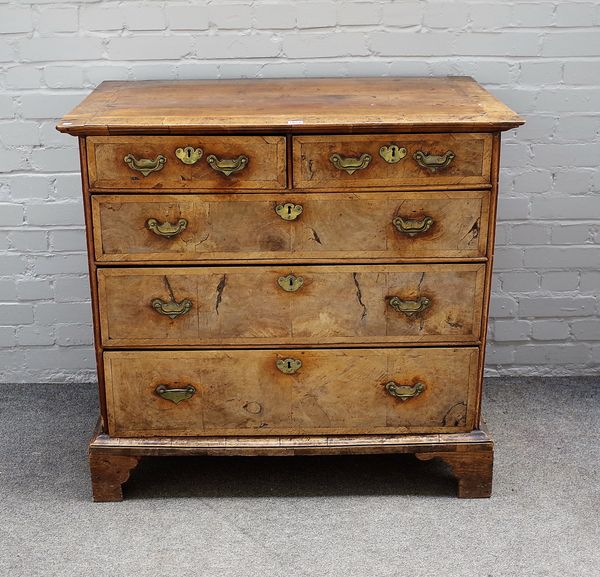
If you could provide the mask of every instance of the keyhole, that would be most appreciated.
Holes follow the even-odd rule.
[[[191,154],[192,152],[190,148],[187,148],[186,151],[186,153],[189,160],[191,158]]]
[[[396,145],[392,145],[391,147],[392,159],[396,159],[396,158],[398,154],[398,148]]]
[[[291,361],[287,361],[287,366],[288,370],[291,369]]]
[[[291,215],[292,206],[290,205],[288,205],[287,209],[288,215]]]
[[[293,287],[293,280],[290,276],[289,282],[289,286],[292,287]]]

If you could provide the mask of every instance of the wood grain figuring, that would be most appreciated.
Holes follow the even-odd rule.
[[[118,195],[92,197],[96,258],[100,262],[195,263],[217,261],[292,260],[296,262],[326,260],[336,262],[359,259],[402,260],[408,261],[426,258],[480,258],[486,256],[489,193],[485,191],[466,192],[392,193],[309,193],[244,195],[229,194],[193,196],[155,195],[134,196]],[[151,217],[161,222],[175,223],[183,217],[188,223],[186,229],[176,237],[164,238],[153,233],[145,224]],[[398,231],[393,222],[397,216],[420,221],[429,216],[434,222],[429,230],[412,235]],[[302,206],[302,213],[295,220],[285,221],[276,214],[275,207],[286,202]]]
[[[128,480],[131,473],[139,463],[140,458],[136,456],[121,455],[108,452],[99,452],[91,450],[89,456],[90,469],[91,475],[93,498],[94,502],[109,502],[122,501],[123,497],[122,489],[122,485]]]
[[[109,433],[115,436],[158,436],[308,434],[465,432],[471,430],[474,411],[469,399],[475,393],[478,349],[474,348],[434,349],[365,349],[343,350],[136,352],[105,352],[109,410]],[[385,389],[385,384],[392,380],[409,386],[421,381],[426,388],[419,396],[403,401],[391,396]],[[161,384],[171,387],[193,386],[197,392],[189,399],[176,404],[157,395],[154,390]],[[303,365],[295,374],[283,374],[276,366],[276,360],[289,357],[300,359]]]
[[[432,78],[428,77],[407,78],[330,78],[306,79],[154,81],[133,82],[113,81],[104,82],[78,106],[61,120],[57,127],[59,131],[80,135],[103,134],[152,134],[220,132],[271,132],[283,130],[301,132],[341,132],[372,131],[435,132],[452,131],[465,132],[505,130],[523,124],[523,120],[469,77]]]
[[[108,347],[215,346],[237,345],[260,346],[282,344],[408,343],[412,342],[431,343],[438,341],[477,342],[480,336],[480,321],[485,264],[460,265],[385,265],[198,268],[132,269],[100,269],[98,273],[103,344]],[[165,302],[190,300],[193,306],[188,313],[175,319],[159,314],[150,304],[157,297]],[[388,302],[393,297],[408,300],[429,299],[432,304],[423,312],[410,316],[393,309]],[[296,292],[286,292],[278,284],[278,279],[291,273],[304,278],[304,285]]]
[[[107,189],[135,191],[139,190],[168,191],[172,189],[208,189],[269,188],[280,189],[286,187],[286,147],[285,138],[281,136],[221,136],[185,137],[163,136],[147,137],[143,136],[109,137],[87,137],[90,189],[95,190]],[[249,159],[246,167],[228,176],[214,170],[206,160],[212,153],[220,160],[237,158],[243,154]],[[160,154],[167,159],[162,168],[145,176],[127,165],[123,160],[130,153],[137,159],[156,159]],[[185,164],[176,156],[176,149],[188,147],[203,149],[202,157],[193,165]]]
[[[417,135],[393,134],[388,135],[340,136],[298,136],[293,139],[294,168],[293,177],[294,187],[307,189],[324,188],[393,188],[399,185],[412,185],[435,184],[439,186],[452,184],[465,186],[490,183],[491,134],[453,134]],[[448,150],[454,153],[455,157],[448,167],[435,172],[421,167],[412,156],[418,151],[434,155],[444,155]],[[338,154],[344,157],[359,158],[367,152],[372,158],[367,166],[350,174],[336,167],[330,160],[332,155]],[[406,156],[393,165],[387,162],[379,155],[380,148],[393,144],[407,149]]]

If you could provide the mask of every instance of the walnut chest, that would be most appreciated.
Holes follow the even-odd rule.
[[[521,125],[523,120],[468,77],[445,78],[373,78],[216,81],[105,82],[57,125],[59,130],[79,137],[102,418],[89,447],[93,493],[98,502],[122,499],[122,486],[141,457],[153,455],[318,455],[342,453],[413,453],[421,459],[442,458],[453,468],[462,497],[490,496],[494,444],[481,425],[480,403],[493,248],[501,131]]]

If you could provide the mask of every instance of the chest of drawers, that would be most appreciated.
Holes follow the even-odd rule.
[[[94,500],[121,500],[122,486],[141,457],[156,455],[297,455],[413,453],[420,459],[442,458],[453,468],[462,498],[490,496],[494,443],[481,425],[480,401],[492,260],[501,131],[523,124],[521,119],[470,78],[313,79],[241,81],[105,82],[59,123],[58,129],[79,137],[101,407],[99,424],[89,447]]]

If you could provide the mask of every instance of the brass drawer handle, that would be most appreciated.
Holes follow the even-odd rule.
[[[219,160],[213,153],[206,158],[207,162],[213,170],[220,172],[226,176],[230,176],[232,174],[240,171],[246,167],[249,161],[248,157],[244,155],[241,155],[235,159],[227,159]]]
[[[149,175],[150,173],[161,170],[164,166],[167,160],[165,156],[159,154],[154,160],[148,159],[137,159],[131,154],[124,157],[124,162],[133,170],[140,172],[145,177]]]
[[[379,151],[380,156],[389,164],[394,164],[399,162],[403,158],[407,155],[407,149],[404,147],[400,147],[396,144],[391,144],[388,146],[382,146]]]
[[[186,314],[192,309],[192,303],[189,299],[185,299],[180,302],[173,301],[166,302],[158,298],[151,300],[152,307],[160,314],[167,316],[173,319]]]
[[[431,303],[430,299],[426,297],[421,297],[416,300],[401,300],[399,297],[395,296],[389,300],[389,305],[398,312],[401,312],[410,317],[412,317],[423,311],[429,307]]]
[[[289,292],[295,292],[299,290],[303,284],[304,280],[302,276],[297,277],[292,274],[286,276],[282,276],[278,278],[278,284],[284,291]]]
[[[301,360],[292,358],[286,358],[284,359],[278,359],[276,362],[276,366],[282,373],[287,374],[292,374],[301,368],[302,364]]]
[[[188,222],[186,219],[179,219],[175,225],[168,222],[159,223],[155,218],[151,218],[146,221],[146,227],[159,237],[172,238],[178,235],[186,229]]]
[[[412,386],[406,385],[401,385],[393,381],[389,381],[385,386],[386,391],[392,396],[402,401],[406,401],[409,399],[419,396],[426,388],[423,383],[419,382]]]
[[[392,220],[393,224],[398,231],[412,237],[420,233],[424,233],[430,229],[434,222],[433,218],[429,216],[425,216],[422,220],[403,219],[402,217],[397,217]]]
[[[278,204],[275,208],[275,212],[284,220],[291,221],[297,219],[303,211],[302,205],[297,205],[293,203],[285,203],[283,204]]]
[[[369,164],[372,158],[370,154],[364,152],[359,158],[347,157],[342,157],[339,153],[335,153],[330,156],[330,160],[333,165],[340,170],[345,170],[351,176],[355,171],[365,169]]]
[[[413,157],[420,167],[427,169],[433,173],[447,168],[455,157],[455,154],[449,150],[443,155],[431,155],[420,151],[414,152]]]
[[[156,394],[166,400],[173,402],[174,404],[178,404],[183,401],[190,399],[196,392],[196,388],[190,385],[184,388],[169,388],[165,385],[158,385],[155,390]]]
[[[175,152],[176,157],[183,163],[188,165],[192,165],[196,163],[203,155],[203,151],[200,147],[195,149],[191,146],[187,146],[183,148],[177,148]]]

